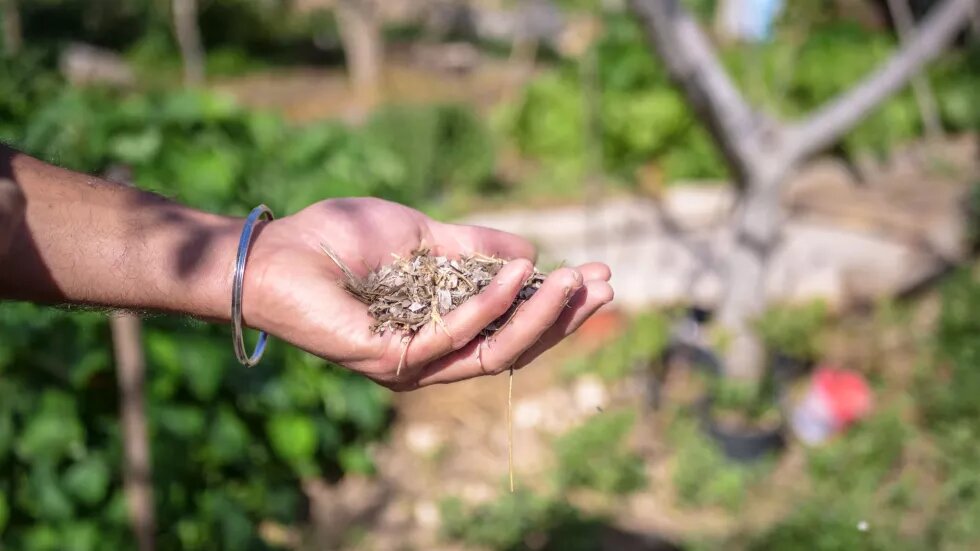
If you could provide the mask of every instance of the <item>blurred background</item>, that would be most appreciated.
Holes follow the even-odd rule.
[[[512,405],[516,493],[508,492],[508,381],[502,376],[398,395],[276,341],[259,367],[243,369],[231,353],[228,328],[164,316],[113,315],[12,303],[0,304],[0,550],[425,549],[980,549],[980,310],[978,126],[980,122],[980,13],[972,0],[671,0],[629,3],[613,0],[0,0],[4,55],[0,62],[0,139],[51,163],[128,182],[204,209],[239,215],[264,202],[282,217],[322,198],[369,195],[406,203],[440,219],[484,224],[526,235],[540,246],[542,267],[594,259],[611,264],[618,299],[561,346],[516,375]],[[856,88],[875,101],[839,101],[851,123],[832,122],[820,108]],[[890,83],[868,76],[890,59],[902,78]]]

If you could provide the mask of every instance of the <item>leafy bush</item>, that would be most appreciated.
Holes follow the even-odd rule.
[[[478,185],[492,154],[472,117],[455,107],[432,108],[438,114],[434,150],[451,142],[457,146],[409,177],[411,156],[372,135],[331,121],[292,128],[272,114],[244,110],[225,97],[197,91],[123,94],[97,89],[71,89],[47,73],[30,76],[35,67],[24,61],[0,63],[0,87],[12,86],[0,99],[0,136],[27,152],[77,170],[100,174],[115,164],[130,167],[135,184],[207,209],[240,215],[259,202],[267,202],[280,216],[330,196],[373,195],[415,204],[438,193],[446,183]],[[387,393],[370,381],[287,346],[272,346],[260,366],[244,371],[229,351],[226,329],[153,316],[143,321],[147,370],[146,393],[160,549],[265,549],[256,531],[264,519],[292,525],[305,519],[305,502],[299,480],[317,476],[336,478],[347,472],[371,472],[369,446],[383,434],[387,421]],[[121,486],[121,436],[118,424],[119,403],[106,315],[93,312],[68,312],[20,304],[4,304],[0,314],[0,472],[0,529],[4,543],[25,551],[118,549],[132,546]]]
[[[671,431],[671,442],[676,450],[675,465],[672,480],[682,502],[689,506],[720,506],[734,511],[744,503],[750,486],[767,470],[767,464],[753,465],[735,464],[726,459],[718,447],[705,436],[691,419],[678,419]]]
[[[771,307],[756,323],[757,330],[769,350],[799,360],[813,360],[819,355],[820,333],[828,319],[825,305],[820,302],[813,302],[805,306]]]
[[[605,380],[612,381],[624,378],[635,372],[637,366],[646,364],[660,357],[667,343],[669,336],[669,324],[667,318],[659,312],[649,312],[638,315],[631,320],[626,331],[611,342],[602,346],[597,352],[573,360],[564,367],[564,375],[572,377],[592,372]]]
[[[864,551],[914,549],[922,548],[917,544],[898,538],[894,526],[882,526],[876,523],[874,518],[867,519],[861,511],[846,499],[829,497],[823,500],[810,501],[799,507],[762,535],[752,539],[746,549],[759,550],[787,551],[799,549],[827,551],[860,550]],[[861,521],[870,522],[866,531],[858,528]]]
[[[443,536],[451,540],[501,551],[515,551],[528,549],[558,551],[587,551],[599,548],[601,520],[584,515],[566,502],[521,490],[512,494],[505,494],[497,500],[474,508],[467,508],[459,499],[447,499],[440,504]]]
[[[963,268],[943,287],[943,305],[936,334],[937,369],[924,374],[922,384],[922,402],[927,420],[932,424],[955,423],[962,419],[980,419],[980,405],[976,398],[980,393],[980,340],[980,284],[969,268]]]
[[[620,13],[607,13],[604,22],[605,33],[596,47],[598,62],[599,129],[605,170],[630,177],[639,165],[655,162],[667,182],[691,178],[716,178],[726,176],[726,166],[709,137],[670,82],[661,63],[651,53],[635,20]],[[792,118],[803,116],[850,88],[886,59],[897,48],[891,34],[870,31],[852,23],[829,21],[813,27],[799,47],[791,40],[778,40],[751,47],[729,47],[721,52],[722,60],[732,77],[754,104]],[[582,70],[576,63],[567,62],[533,81],[520,99],[509,130],[522,153],[548,164],[581,157],[586,143]],[[972,46],[950,53],[933,66],[930,72],[944,123],[952,130],[972,130],[980,124],[980,110],[970,94],[980,83],[976,69],[980,61],[980,47]],[[922,134],[922,127],[912,93],[906,91],[884,103],[841,141],[847,154],[867,151],[884,153],[897,144]]]
[[[298,479],[365,469],[366,446],[381,434],[386,424],[387,393],[366,380],[295,349],[274,345],[261,365],[244,371],[228,351],[226,330],[161,318],[149,318],[144,323],[147,370],[146,393],[158,526],[174,528],[157,533],[162,549],[264,548],[254,528],[264,519],[292,524],[303,517],[303,499]],[[118,549],[132,546],[121,487],[121,435],[117,417],[119,404],[107,323],[100,313],[71,313],[20,304],[6,304],[0,311],[0,326],[6,338],[0,345],[0,469],[9,474],[0,481],[0,517],[4,517],[3,541],[18,549]]]
[[[910,438],[910,430],[897,412],[886,410],[878,413],[861,423],[852,427],[839,438],[820,447],[809,450],[808,463],[811,475],[818,484],[828,489],[833,488],[840,492],[871,492],[880,487],[884,478],[901,463],[905,442]]]
[[[917,396],[925,422],[932,431],[940,452],[943,481],[942,495],[944,499],[938,508],[936,519],[929,531],[930,545],[936,548],[970,548],[980,544],[980,533],[976,521],[980,508],[980,475],[975,467],[980,461],[980,430],[976,422],[980,413],[976,398],[980,385],[980,344],[977,337],[980,332],[980,284],[970,267],[960,269],[943,287],[942,307],[935,339],[936,362],[926,366],[919,382]]]
[[[430,199],[452,188],[476,192],[488,181],[493,171],[494,149],[490,134],[474,113],[464,107],[453,105],[430,106],[389,106],[375,113],[370,120],[366,131],[370,140],[385,146],[395,154],[405,167],[403,196],[417,200]]]
[[[626,438],[634,422],[634,415],[630,412],[609,412],[595,415],[583,424],[557,439],[554,445],[557,461],[556,474],[560,488],[590,488],[604,493],[625,494],[641,489],[647,482],[642,458],[628,449]]]

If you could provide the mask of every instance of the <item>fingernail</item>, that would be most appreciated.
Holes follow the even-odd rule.
[[[508,283],[507,279],[519,279],[522,284],[530,276],[533,270],[533,266],[529,266],[526,262],[523,270],[512,275],[507,278],[502,278],[498,279],[497,283],[499,286],[503,286]]]

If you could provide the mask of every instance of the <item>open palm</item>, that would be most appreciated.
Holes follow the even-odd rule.
[[[479,332],[506,311],[532,269],[535,250],[529,242],[515,235],[480,227],[446,224],[432,220],[420,212],[398,204],[371,198],[325,200],[283,219],[265,224],[257,231],[248,260],[244,292],[245,321],[306,350],[361,373],[390,388],[403,391],[430,384],[450,382],[523,366],[572,332],[600,307],[613,299],[607,266],[597,263],[555,270],[508,325],[488,340]],[[392,254],[406,255],[424,245],[440,255],[454,256],[477,252],[513,260],[505,265],[492,283],[479,294],[445,316],[446,331],[432,323],[419,331],[409,342],[397,334],[375,335],[366,306],[345,292],[338,283],[344,274],[321,250],[321,243],[327,243],[355,273],[362,276],[393,259]]]

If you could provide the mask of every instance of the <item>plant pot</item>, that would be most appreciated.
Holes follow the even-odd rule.
[[[665,349],[663,353],[662,360],[665,366],[669,366],[676,362],[681,362],[695,370],[700,371],[712,376],[718,376],[722,374],[721,362],[717,355],[711,350],[702,346],[680,342],[671,342]]]
[[[711,396],[706,396],[698,403],[698,411],[702,429],[719,447],[727,458],[740,462],[751,462],[762,459],[784,448],[785,444],[784,430],[785,426],[781,416],[777,425],[773,427],[756,426],[752,427],[732,427],[720,422],[713,414]]]
[[[712,377],[721,376],[721,364],[719,358],[709,349],[696,345],[675,341],[666,346],[658,361],[650,361],[646,369],[647,393],[647,403],[652,410],[660,409],[662,390],[672,367],[678,364],[685,366],[697,371],[701,371]]]
[[[784,384],[800,378],[810,373],[815,363],[812,359],[800,359],[775,350],[770,355],[770,368],[777,383]]]

